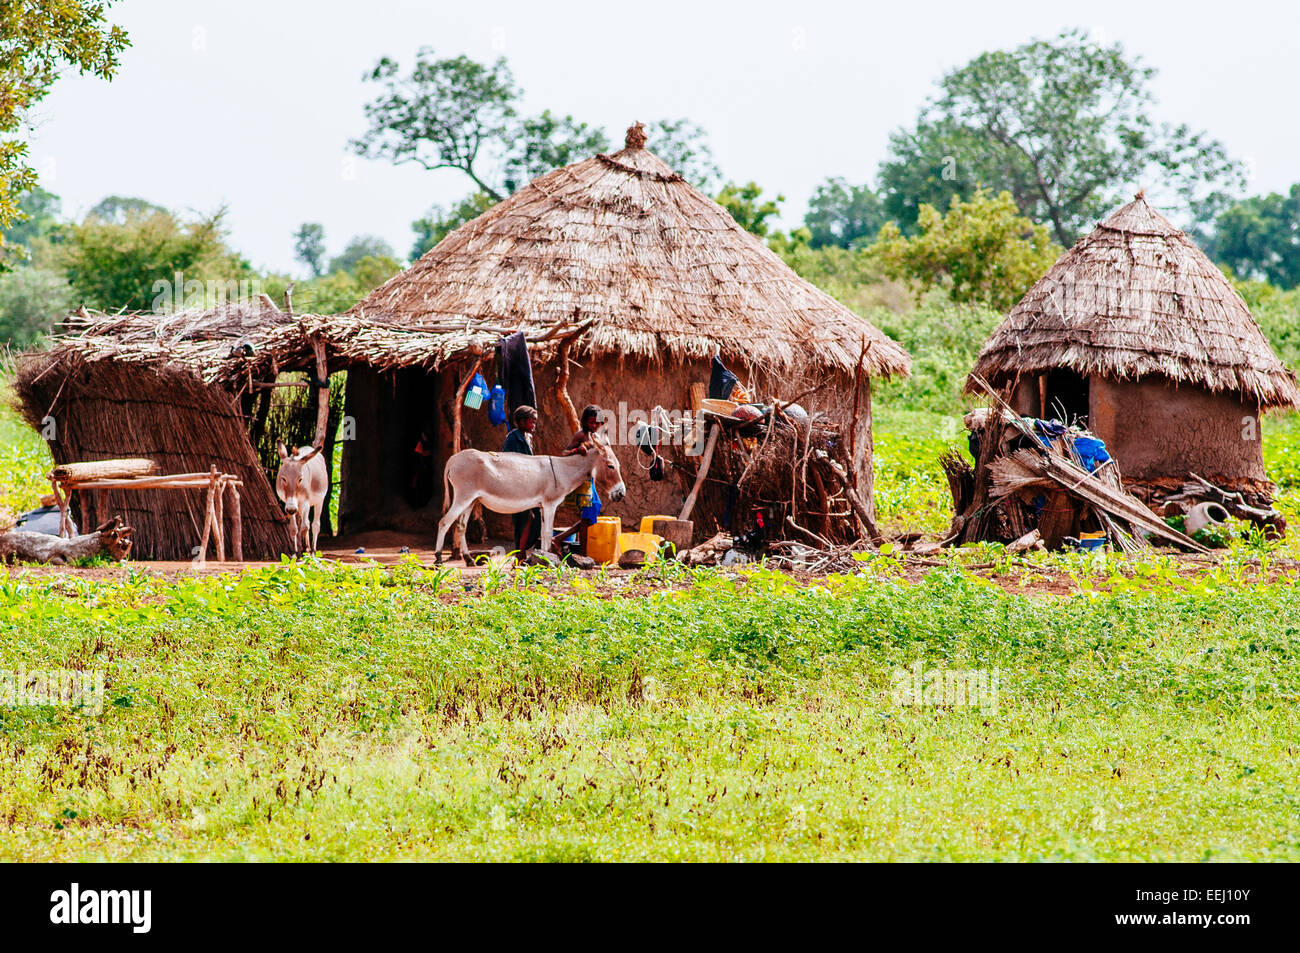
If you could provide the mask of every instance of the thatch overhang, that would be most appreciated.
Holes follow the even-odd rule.
[[[480,327],[504,327],[542,338],[566,326],[583,329],[573,339],[573,352],[650,361],[707,359],[720,351],[727,360],[777,373],[838,371],[853,376],[861,363],[870,376],[907,375],[911,364],[905,351],[872,325],[797,275],[758,238],[740,227],[726,210],[698,191],[647,149],[638,124],[629,131],[626,149],[612,155],[601,154],[544,175],[455,231],[406,270],[370,293],[348,315],[389,330],[357,330],[357,341],[369,333],[379,347],[399,328],[474,336]]]
[[[1141,192],[1068,250],[1019,302],[982,348],[966,390],[975,393],[974,374],[999,387],[1015,379],[1063,368],[1116,380],[1134,380],[1155,375],[1213,392],[1235,394],[1266,409],[1300,406],[1295,374],[1279,361],[1248,307],[1223,274],[1189,238],[1148,205]]]

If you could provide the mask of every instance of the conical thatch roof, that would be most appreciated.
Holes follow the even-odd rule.
[[[1061,367],[1114,379],[1132,379],[1156,374],[1213,391],[1236,393],[1267,408],[1300,404],[1295,375],[1278,360],[1246,305],[1220,271],[1190,239],[1149,206],[1140,192],[1134,201],[1116,211],[1063,255],[1017,304],[983,347],[973,371],[996,386],[1020,374],[1033,374]]]
[[[611,155],[601,154],[542,176],[451,234],[409,268],[372,292],[349,313],[355,316],[412,327],[496,325],[537,333],[560,325],[592,322],[575,342],[578,350],[656,360],[711,357],[719,348],[732,359],[775,370],[856,370],[867,339],[866,372],[878,375],[907,374],[911,361],[899,346],[854,313],[795,274],[775,253],[645,148],[640,124],[629,130],[626,149]]]

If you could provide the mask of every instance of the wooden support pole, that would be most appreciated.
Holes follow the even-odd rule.
[[[555,386],[555,394],[558,405],[568,421],[570,430],[575,433],[581,429],[581,423],[568,392],[570,350],[573,338],[565,338],[560,346],[557,356],[557,376]]]
[[[219,479],[215,466],[212,471],[214,510],[213,522],[215,535],[217,560],[224,563],[226,558],[224,522],[224,506],[225,482]]]
[[[68,503],[61,492],[58,480],[51,474],[49,479],[60,513],[60,538],[71,538],[71,522],[68,510]]]
[[[231,530],[232,554],[234,561],[243,562],[242,535],[241,502],[238,483],[231,481],[228,486],[231,497]]]
[[[82,506],[82,520],[85,527],[98,526],[96,520],[98,513],[97,498],[96,491],[92,490],[83,490],[80,495]]]
[[[324,342],[320,337],[316,336],[311,339],[315,357],[316,377],[318,384],[316,390],[318,402],[316,431],[313,446],[319,448],[324,448],[328,423],[329,401],[328,367]]]
[[[455,400],[453,427],[452,454],[458,453],[461,449],[462,429],[462,414],[465,395],[474,376],[479,370],[483,359],[480,354],[467,374],[458,387]]]
[[[209,483],[205,497],[205,515],[199,550],[195,561],[196,565],[201,567],[206,564],[207,547],[212,528],[213,512],[213,485]]]
[[[714,424],[708,436],[698,472],[693,486],[685,502],[678,518],[682,520],[689,520],[699,492],[708,472],[721,428],[719,424]]]

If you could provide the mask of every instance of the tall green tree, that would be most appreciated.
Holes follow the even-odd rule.
[[[484,170],[494,148],[502,145],[515,124],[519,91],[504,57],[486,65],[464,56],[436,60],[432,48],[423,47],[410,73],[403,75],[398,61],[384,56],[364,79],[384,87],[378,98],[364,106],[369,129],[352,144],[360,156],[386,158],[398,164],[413,163],[428,169],[454,169],[466,174],[477,187],[499,201],[503,187]]]
[[[1215,260],[1230,267],[1239,277],[1265,280],[1284,289],[1300,286],[1300,184],[1296,184],[1285,194],[1274,193],[1250,197],[1234,204],[1217,217],[1209,249]]]
[[[332,273],[341,271],[353,273],[359,262],[366,258],[387,259],[395,261],[395,254],[390,244],[382,238],[372,235],[358,235],[350,239],[342,252],[330,260],[328,271]]]
[[[1052,239],[1050,230],[1021,216],[1011,194],[1005,191],[994,197],[979,189],[969,202],[954,196],[946,214],[924,203],[918,215],[918,235],[907,237],[892,220],[882,227],[878,240],[867,250],[870,257],[879,263],[888,277],[904,280],[913,286],[919,298],[932,288],[943,288],[958,303],[980,302],[1002,311],[1010,308],[1047,271],[1063,251]]]
[[[506,192],[512,193],[540,175],[609,149],[609,140],[603,130],[576,121],[570,116],[558,117],[546,110],[539,116],[522,120],[514,134],[516,144],[507,154],[503,179]]]
[[[361,156],[387,159],[398,164],[412,163],[429,170],[454,169],[466,175],[478,190],[495,203],[543,173],[610,148],[607,133],[567,115],[560,116],[547,110],[534,117],[521,116],[522,93],[504,57],[485,64],[464,56],[438,59],[432,49],[423,47],[408,72],[393,58],[383,57],[364,78],[382,90],[364,109],[369,128],[351,146]],[[650,125],[651,148],[692,183],[710,194],[722,177],[700,127],[686,119],[666,119]]]
[[[722,172],[715,160],[704,129],[697,124],[685,118],[657,120],[646,125],[647,143],[646,147],[698,189],[706,194],[712,194],[722,177]]]
[[[717,203],[727,210],[740,226],[760,238],[768,236],[770,229],[768,219],[779,214],[780,205],[785,199],[783,195],[777,195],[774,199],[762,200],[762,188],[752,181],[744,185],[728,182],[716,197]]]
[[[106,310],[151,310],[161,297],[163,310],[172,307],[178,299],[187,304],[191,294],[185,287],[173,288],[178,273],[184,282],[235,281],[252,278],[250,266],[224,244],[224,208],[211,216],[184,222],[169,212],[136,209],[126,213],[124,221],[118,223],[89,214],[82,223],[65,228],[57,257],[72,288],[75,303]],[[171,289],[161,293],[156,286],[161,281]]]
[[[300,225],[294,236],[294,246],[295,258],[310,269],[314,277],[319,277],[324,273],[326,249],[324,227],[321,223],[305,222]]]
[[[911,231],[922,203],[946,208],[954,196],[968,197],[979,187],[1009,191],[1023,215],[1050,225],[1058,242],[1066,245],[1139,186],[1176,196],[1193,218],[1209,222],[1243,184],[1241,165],[1230,158],[1221,143],[1184,125],[1158,124],[1149,117],[1154,100],[1149,86],[1156,72],[1115,44],[1103,47],[1078,30],[1067,30],[1051,40],[1036,40],[1012,50],[984,53],[940,79],[938,93],[923,108],[914,127],[893,133],[879,176],[887,213]]]
[[[22,214],[19,204],[21,196],[37,186],[36,172],[27,163],[28,148],[20,134],[28,111],[45,97],[61,71],[68,68],[110,79],[117,69],[120,55],[129,42],[122,28],[106,25],[105,16],[111,1],[93,2],[86,0],[3,0],[0,4],[0,231],[6,231]]]
[[[609,145],[604,133],[568,116],[559,117],[547,111],[536,117],[520,118],[519,105],[522,93],[503,57],[485,65],[465,56],[438,59],[427,46],[418,52],[415,64],[406,74],[394,59],[383,57],[365,79],[381,86],[383,91],[364,108],[370,128],[351,144],[358,154],[373,158],[385,158],[399,164],[413,163],[428,169],[455,169],[466,175],[480,191],[497,201],[538,175]]]
[[[887,219],[880,197],[869,185],[853,186],[841,177],[832,177],[818,186],[811,197],[804,223],[810,234],[810,245],[815,248],[834,246],[845,248],[856,247],[874,238]]]

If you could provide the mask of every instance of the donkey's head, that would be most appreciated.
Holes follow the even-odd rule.
[[[602,497],[614,502],[622,500],[626,494],[626,490],[617,456],[607,437],[601,433],[595,433],[592,439],[593,449],[589,452],[592,458],[592,476],[596,486]]]
[[[294,455],[289,453],[283,442],[278,442],[277,452],[281,461],[281,465],[276,478],[276,493],[285,506],[285,512],[290,515],[296,514],[300,506],[306,504],[307,490],[303,483],[304,464],[320,453],[321,448],[313,447],[300,447]]]

